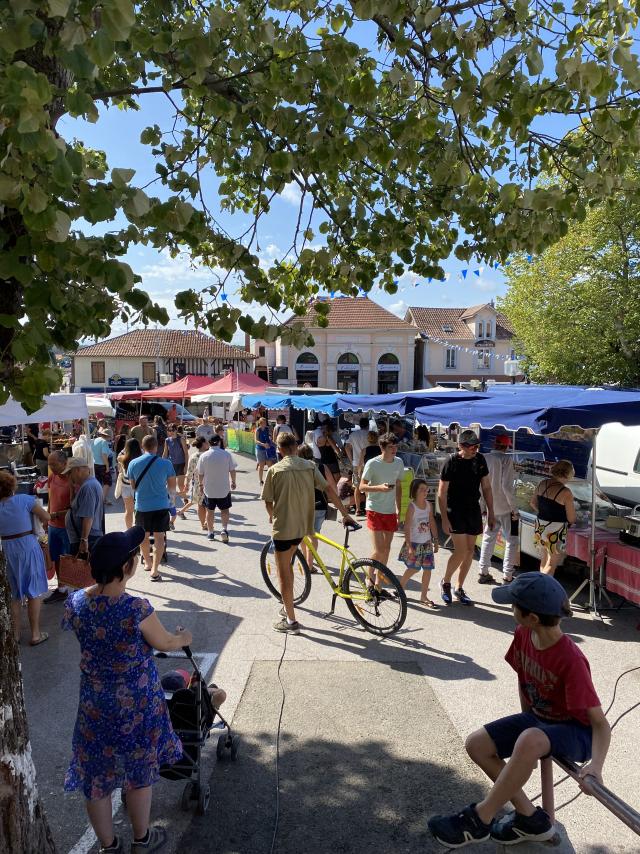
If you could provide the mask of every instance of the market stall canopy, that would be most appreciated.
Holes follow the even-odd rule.
[[[262,394],[242,395],[242,405],[246,408],[253,408],[261,405],[271,410],[293,408],[297,409],[312,410],[335,416],[340,411],[336,404],[338,395],[315,395],[311,394],[283,395],[264,393]]]
[[[472,400],[418,408],[415,413],[416,419],[427,424],[438,423],[445,424],[458,423],[464,426],[475,424],[488,428],[501,426],[508,430],[529,429],[538,434],[556,433],[561,427],[578,426],[584,429],[598,428],[605,423],[618,422],[627,425],[640,425],[640,391],[560,386],[516,386],[507,391],[489,392]]]
[[[255,374],[249,373],[231,372],[212,382],[210,381],[204,386],[198,390],[197,394],[192,396],[192,400],[197,403],[227,402],[232,400],[235,394],[263,393],[267,390],[273,390],[268,382]]]
[[[4,405],[0,406],[0,427],[11,426],[32,423],[39,423],[61,421],[72,421],[78,419],[88,419],[88,412],[86,395],[82,393],[67,394],[63,393],[49,395],[45,397],[45,405],[40,409],[30,414],[23,409],[22,405],[10,397]]]
[[[96,415],[101,414],[105,416],[112,417],[115,415],[115,411],[109,398],[100,396],[88,395],[86,396],[87,408],[90,415]]]
[[[366,395],[339,395],[337,401],[338,408],[343,411],[360,412],[374,411],[373,412],[403,415],[411,414],[419,407],[426,407],[446,403],[475,400],[483,396],[475,392],[469,391],[438,389],[434,388],[388,394]]]

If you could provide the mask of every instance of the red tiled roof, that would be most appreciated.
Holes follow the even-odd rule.
[[[472,316],[485,305],[469,308],[408,307],[406,318],[428,336],[453,340],[476,340],[475,331],[467,325],[463,318]],[[496,326],[495,339],[500,340],[507,340],[513,338],[513,329],[507,317],[500,312],[496,312]],[[451,327],[451,331],[444,331],[444,326]]]
[[[80,348],[75,356],[130,357],[199,358],[255,359],[256,357],[242,348],[227,344],[203,333],[191,330],[145,329],[128,332],[122,335]]]
[[[328,317],[329,328],[402,328],[407,329],[412,325],[366,297],[344,297],[328,300],[331,307]],[[289,317],[285,322],[285,326],[301,322],[305,327],[317,327],[317,321],[316,306],[319,301],[315,299],[309,306],[305,315]]]

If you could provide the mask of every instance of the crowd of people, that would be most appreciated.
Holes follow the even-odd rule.
[[[140,563],[152,582],[160,582],[166,534],[192,506],[209,541],[216,539],[216,510],[220,518],[220,542],[230,543],[229,521],[238,464],[226,446],[225,425],[203,418],[190,442],[179,424],[150,423],[143,415],[136,426],[114,435],[106,420],[99,421],[92,437],[78,436],[71,456],[49,447],[40,451],[47,467],[49,496],[46,510],[33,496],[17,493],[15,476],[0,471],[0,532],[10,585],[15,636],[20,640],[22,604],[26,600],[31,646],[38,646],[48,639],[40,627],[40,606],[48,589],[44,552],[34,532],[34,518],[47,529],[49,559],[58,574],[62,555],[86,556],[94,584],[71,593],[61,582],[44,603],[66,600],[62,626],[76,633],[81,647],[81,687],[71,762],[65,780],[66,791],[81,790],[103,854],[123,851],[112,821],[111,793],[122,786],[132,827],[132,854],[158,850],[167,841],[164,829],[150,825],[151,792],[161,765],[178,761],[183,747],[173,731],[152,650],[170,651],[192,643],[188,630],[166,631],[148,600],[125,592]],[[522,713],[487,724],[467,739],[467,752],[495,783],[488,797],[454,815],[432,818],[430,830],[444,844],[457,847],[490,837],[505,844],[551,838],[554,824],[521,791],[538,758],[557,752],[586,764],[581,772],[600,779],[610,734],[582,652],[560,631],[560,618],[570,613],[564,589],[553,577],[575,511],[568,484],[574,472],[567,460],[555,464],[538,488],[531,505],[537,512],[536,535],[545,555],[540,572],[514,574],[517,545],[517,512],[514,489],[515,478],[508,437],[498,436],[492,454],[481,455],[477,433],[463,429],[441,472],[437,493],[442,531],[453,545],[439,588],[443,605],[473,605],[464,588],[478,535],[482,535],[478,583],[498,585],[489,569],[498,532],[505,541],[502,584],[491,592],[495,602],[512,605],[518,627],[506,659],[518,674]],[[316,570],[305,537],[315,546],[331,502],[348,525],[365,516],[374,560],[387,567],[399,523],[405,468],[396,451],[411,437],[402,421],[374,432],[367,417],[343,440],[330,418],[317,425],[305,443],[282,414],[272,431],[263,417],[255,426],[256,468],[273,541],[283,606],[273,629],[296,636],[302,630],[293,603],[293,556],[302,544],[311,571]],[[420,572],[420,602],[430,610],[440,606],[429,596],[440,535],[426,480],[412,479],[398,560],[404,565],[402,588]],[[125,531],[105,534],[105,505],[109,504],[115,475],[114,499],[123,501]],[[516,812],[496,823],[497,812],[510,799]],[[225,692],[211,688],[217,705]],[[369,584],[382,583],[372,570]]]

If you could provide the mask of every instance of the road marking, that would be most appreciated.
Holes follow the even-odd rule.
[[[193,657],[205,681],[209,678],[212,669],[219,655],[218,653],[211,652],[209,653],[194,653]],[[90,825],[76,844],[69,850],[68,854],[87,854],[96,842],[98,838]],[[112,816],[116,816],[122,805],[121,792],[119,789],[114,792],[112,800]],[[163,658],[174,658],[188,661],[183,652],[170,652],[162,655]]]
[[[96,842],[98,838],[90,825],[81,838],[72,849],[70,849],[69,854],[87,854]],[[113,793],[112,804],[112,816],[115,816],[122,805],[121,794],[119,789]]]

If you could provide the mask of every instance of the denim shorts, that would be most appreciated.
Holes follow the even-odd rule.
[[[49,525],[48,530],[48,541],[50,557],[53,562],[58,561],[62,554],[70,554],[70,544],[66,528],[60,528]]]
[[[550,755],[567,758],[580,763],[590,759],[592,747],[592,728],[574,720],[554,723],[538,717],[529,711],[508,716],[484,725],[485,729],[494,743],[499,757],[503,759],[511,757],[517,739],[525,730],[533,728],[540,729],[549,739],[551,746]]]
[[[314,531],[316,534],[320,533],[322,525],[326,518],[326,510],[323,509],[321,510],[316,509],[314,515]]]

